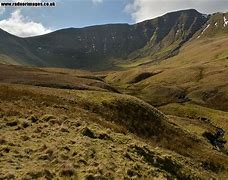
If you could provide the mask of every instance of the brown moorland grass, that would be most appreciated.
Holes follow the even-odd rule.
[[[53,177],[72,178],[86,178],[90,177],[109,178],[129,178],[133,177],[147,179],[151,177],[164,177],[162,178],[175,177],[183,178],[192,177],[214,177],[215,173],[210,172],[201,167],[199,162],[160,148],[155,148],[147,144],[132,134],[126,132],[125,135],[114,131],[103,124],[98,125],[94,119],[98,119],[102,122],[106,120],[97,113],[91,112],[64,98],[46,94],[56,90],[33,87],[14,85],[0,85],[1,92],[0,97],[1,101],[0,105],[2,116],[0,119],[0,129],[1,133],[0,142],[1,178],[20,179],[28,179],[41,178],[52,179]],[[14,114],[10,115],[7,113],[10,109],[20,111],[20,115]],[[85,128],[94,134],[91,137],[88,133],[83,133]],[[189,162],[189,166],[184,165],[187,160]],[[8,93],[4,97],[4,91]],[[67,90],[58,90],[62,92]],[[85,91],[82,95],[85,96]],[[63,103],[65,108],[62,108]],[[157,161],[152,160],[157,158]]]
[[[28,179],[45,177],[50,178],[61,176],[63,178],[89,178],[93,177],[102,178],[139,178],[146,179],[150,177],[171,178],[184,178],[188,179],[199,178],[206,179],[214,177],[224,179],[227,175],[227,156],[222,153],[212,149],[212,145],[202,136],[202,132],[208,130],[214,130],[212,125],[200,121],[197,116],[208,117],[215,125],[219,125],[221,116],[217,110],[213,111],[211,108],[226,110],[227,97],[226,74],[226,65],[225,54],[216,48],[217,57],[222,59],[212,60],[207,58],[197,64],[195,58],[183,63],[177,56],[174,65],[169,60],[157,66],[152,66],[145,69],[136,68],[126,72],[110,73],[93,73],[63,69],[43,69],[0,65],[0,98],[1,150],[0,158],[4,165],[0,165],[2,177],[13,178],[17,179],[23,177]],[[169,104],[174,102],[188,104],[186,108],[178,108]],[[144,100],[159,107],[163,112],[174,116],[167,116],[143,101]],[[143,100],[116,92],[116,88],[121,91],[137,96]],[[214,40],[217,44],[226,41]],[[209,83],[215,79],[218,80],[213,84]],[[202,108],[202,113],[198,109],[203,106],[208,108]],[[222,122],[226,124],[226,117]],[[145,76],[144,71],[149,72]],[[109,84],[113,84],[115,88]]]
[[[228,81],[226,77],[228,76],[228,63],[227,59],[228,55],[228,40],[227,36],[218,36],[220,37],[204,38],[201,40],[194,39],[183,46],[178,55],[160,62],[143,66],[136,67],[126,71],[111,73],[104,79],[122,92],[136,96],[155,106],[162,106],[171,103],[181,103],[189,101],[192,103],[219,110],[228,111],[228,96],[227,98],[228,90]],[[145,72],[150,73],[155,73],[155,75],[141,80],[135,83],[132,83],[139,75]]]
[[[36,132],[41,133],[43,128],[47,127],[46,123],[50,121],[51,124],[62,124],[61,128],[61,132],[68,132],[69,130],[65,127],[64,116],[73,119],[78,116],[79,119],[87,122],[98,123],[104,127],[109,128],[114,127],[114,132],[122,132],[126,134],[130,132],[141,137],[150,144],[172,150],[186,157],[194,159],[199,162],[204,162],[206,161],[215,163],[217,168],[216,173],[223,174],[223,173],[227,167],[223,165],[226,161],[222,155],[211,149],[211,145],[207,142],[203,141],[195,135],[181,129],[181,126],[176,127],[167,122],[165,116],[147,104],[133,97],[104,92],[67,90],[27,86],[16,85],[6,85],[1,86],[1,97],[3,105],[1,109],[5,111],[9,109],[16,109],[20,113],[19,118],[26,118],[34,114],[39,118],[41,123],[45,125],[37,127]],[[18,104],[22,104],[23,108],[19,109],[15,108]],[[10,121],[13,120],[14,116],[10,116]],[[26,136],[22,139],[27,139],[30,137]],[[4,88],[6,92],[7,96],[4,95]],[[61,117],[58,121],[55,117]],[[8,107],[3,104],[7,102]],[[14,127],[21,123],[18,123],[13,126]],[[152,119],[157,116],[157,119]]]

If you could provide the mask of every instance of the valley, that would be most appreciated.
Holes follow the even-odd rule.
[[[81,29],[74,28],[62,30],[41,36],[26,38],[19,38],[1,30],[0,37],[3,41],[0,45],[0,173],[0,179],[148,179],[218,179],[228,179],[228,144],[224,143],[224,148],[217,148],[215,135],[219,127],[225,132],[223,139],[228,140],[228,36],[227,13],[217,13],[206,16],[192,9],[169,13],[160,17],[133,25],[122,24],[94,26]]]

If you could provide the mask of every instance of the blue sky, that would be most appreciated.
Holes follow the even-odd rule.
[[[71,27],[81,27],[99,24],[116,23],[130,23],[130,24],[159,16],[172,11],[183,9],[194,8],[203,13],[224,12],[228,12],[228,0],[0,0],[0,2],[16,2],[20,1],[25,2],[56,2],[56,7],[41,7],[37,8],[33,7],[16,8],[10,7],[0,7],[0,28],[18,36],[25,37],[43,34],[59,29]]]
[[[90,25],[100,24],[113,23],[122,22],[129,23],[133,22],[129,13],[125,12],[124,8],[130,0],[110,0],[96,3],[91,0],[61,0],[56,2],[56,7],[42,8],[24,8],[23,13],[25,16],[28,15],[35,21],[43,22],[43,26],[44,25],[53,29],[57,29],[67,27],[82,27]]]

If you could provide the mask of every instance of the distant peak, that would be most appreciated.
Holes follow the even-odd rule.
[[[165,15],[167,15],[172,14],[183,13],[187,13],[190,14],[188,13],[195,14],[203,14],[199,12],[195,9],[183,9],[185,10],[180,10],[169,12]]]

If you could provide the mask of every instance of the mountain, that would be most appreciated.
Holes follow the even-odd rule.
[[[201,29],[197,34],[197,37],[198,39],[204,37],[211,37],[218,36],[227,35],[228,31],[228,13],[216,13],[212,15],[211,15],[208,21],[207,22]]]
[[[30,49],[28,48],[27,47],[24,39],[22,38],[17,37],[6,32],[0,29],[0,37],[1,41],[0,46],[0,62],[8,64],[28,65],[32,65],[37,66],[44,64],[44,62],[37,57],[37,56],[30,52]]]
[[[186,10],[166,14],[160,17],[133,25],[121,24],[96,26],[78,29],[73,28],[58,31],[41,36],[28,38],[19,38],[1,30],[0,35],[1,42],[0,47],[0,68],[0,160],[0,179],[206,179],[227,179],[228,175],[228,109],[228,58],[227,13],[218,13],[210,15],[203,15],[194,10]],[[113,71],[90,71],[74,69],[75,67],[93,70],[108,69]],[[30,67],[22,65],[43,66],[47,67]],[[70,67],[71,69],[49,67]],[[120,72],[114,68],[123,68]],[[226,133],[218,135],[222,130]]]
[[[60,30],[52,33],[40,36],[27,38],[21,38],[13,36],[1,30],[0,35],[3,40],[0,47],[1,61],[6,63],[39,66],[61,67],[76,68],[95,70],[101,70],[115,68],[115,64],[119,62],[132,62],[144,57],[149,57],[155,60],[163,59],[177,54],[180,47],[186,42],[198,31],[205,25],[209,18],[193,9],[189,9],[170,13],[154,19],[131,25],[125,24],[113,24],[103,25],[81,28],[72,28]]]

